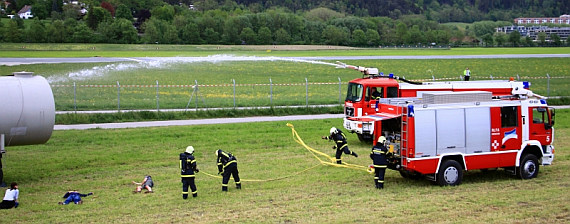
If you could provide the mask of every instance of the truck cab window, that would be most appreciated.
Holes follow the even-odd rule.
[[[357,102],[361,101],[363,92],[363,86],[360,84],[353,83],[349,83],[348,88],[346,100],[348,101]]]
[[[545,108],[533,108],[532,121],[533,123],[538,124],[544,123],[548,123],[547,115],[546,112],[545,114],[546,110]]]
[[[501,110],[501,123],[503,128],[508,127],[514,127],[518,126],[518,121],[517,123],[518,117],[518,112],[517,107],[511,106],[507,107],[502,107]]]
[[[398,96],[398,88],[396,87],[387,87],[387,98],[397,98]]]
[[[366,91],[365,101],[376,100],[382,98],[383,94],[383,88],[381,87],[368,87],[367,86]]]

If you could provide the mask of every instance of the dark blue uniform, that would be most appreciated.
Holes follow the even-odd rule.
[[[376,188],[381,189],[383,188],[384,182],[384,177],[388,162],[386,158],[386,155],[388,152],[387,148],[381,143],[377,143],[372,149],[370,156],[370,157],[373,161],[375,173],[374,181],[376,186]]]
[[[349,150],[345,135],[341,131],[337,129],[336,131],[337,132],[325,137],[324,139],[331,140],[333,140],[336,144],[336,154],[335,156],[337,165],[338,164],[342,164],[341,156],[344,151],[345,154],[349,154],[358,157],[358,155],[354,152],[350,150]]]
[[[237,189],[241,189],[241,184],[238,170],[237,165],[237,158],[230,153],[229,152],[225,152],[220,149],[217,152],[218,157],[217,158],[217,164],[219,172],[223,176],[222,185],[222,191],[228,191],[228,183],[231,175],[233,176]]]
[[[190,187],[192,191],[192,195],[193,197],[197,197],[197,189],[195,183],[195,173],[200,172],[197,168],[196,161],[193,155],[185,152],[180,154],[180,162],[181,176],[183,187],[182,185],[183,189],[182,196],[183,194],[183,199],[187,199],[188,195],[188,187]]]

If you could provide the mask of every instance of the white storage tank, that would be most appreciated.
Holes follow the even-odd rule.
[[[55,121],[55,107],[53,95],[50,85],[44,77],[38,76],[33,76],[33,72],[16,72],[11,76],[0,76],[0,135],[4,134],[4,146],[28,145],[35,144],[42,144],[48,141],[52,133]]]

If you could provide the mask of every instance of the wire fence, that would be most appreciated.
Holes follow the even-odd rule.
[[[343,104],[348,81],[342,81],[339,76],[336,80],[329,82],[311,82],[306,77],[303,82],[289,83],[274,83],[271,78],[265,83],[240,83],[232,78],[231,83],[211,84],[202,84],[195,80],[191,83],[177,85],[167,84],[161,84],[158,80],[151,84],[122,84],[118,81],[112,84],[56,84],[52,85],[57,111],[86,111],[109,110],[154,110],[159,111],[163,109],[194,109],[252,107],[299,106]],[[551,79],[564,79],[566,84],[569,77],[552,77],[547,74],[543,76],[517,76],[512,78],[518,80],[540,80],[541,87],[533,90],[547,96],[551,95]],[[410,80],[423,82],[432,81],[458,81],[464,78],[460,76],[452,78],[437,78],[432,75],[432,79],[420,79]],[[478,80],[508,80],[512,77],[490,75],[485,77],[477,76]],[[559,91],[558,95],[565,94]],[[560,85],[559,81],[554,85]],[[544,88],[542,84],[547,84]]]

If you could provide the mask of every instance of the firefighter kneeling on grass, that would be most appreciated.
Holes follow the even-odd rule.
[[[230,176],[233,176],[237,189],[241,189],[241,184],[239,176],[237,165],[237,158],[230,153],[229,152],[225,152],[218,148],[215,153],[217,157],[217,163],[219,172],[217,173],[223,176],[222,183],[222,191],[228,191],[228,184]]]
[[[349,150],[345,135],[338,129],[334,127],[333,126],[330,130],[330,135],[328,136],[322,136],[322,139],[331,140],[335,140],[333,141],[337,144],[332,148],[337,150],[335,155],[337,164],[342,164],[341,156],[344,151],[345,154],[349,154],[358,157],[358,155],[354,152]]]
[[[191,145],[186,148],[186,151],[180,154],[180,161],[181,177],[183,186],[183,190],[182,195],[184,200],[188,198],[188,187],[190,186],[192,193],[192,197],[197,197],[197,189],[195,183],[195,173],[198,173],[199,171],[197,168],[195,157],[193,155],[194,149]]]
[[[370,157],[373,161],[375,173],[374,181],[377,189],[382,189],[384,184],[384,179],[385,171],[387,167],[388,163],[387,158],[388,151],[386,147],[385,146],[386,139],[384,136],[380,136],[375,146],[373,146],[370,156]]]

